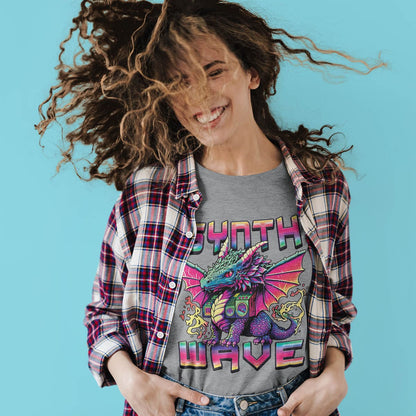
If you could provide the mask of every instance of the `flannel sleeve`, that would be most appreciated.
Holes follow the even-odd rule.
[[[349,335],[351,321],[355,318],[357,311],[352,301],[352,293],[353,289],[351,263],[349,224],[349,210],[350,194],[346,182],[344,186],[343,204],[340,213],[337,233],[331,265],[330,278],[332,294],[332,325],[331,332],[329,337],[328,346],[335,347],[344,352],[346,361],[346,369],[352,361],[352,350],[351,341]]]
[[[128,270],[125,257],[123,253],[121,237],[123,233],[120,226],[117,222],[117,203],[111,212],[102,243],[99,263],[93,286],[92,302],[87,305],[84,322],[88,332],[87,342],[88,346],[88,365],[95,379],[100,387],[115,384],[114,380],[106,368],[106,359],[116,352],[123,349],[129,351],[129,346],[123,324],[122,311],[124,288]]]

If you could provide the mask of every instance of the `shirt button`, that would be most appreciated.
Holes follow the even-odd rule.
[[[188,238],[192,238],[193,237],[193,233],[190,231],[189,230],[186,234],[187,239]]]
[[[174,289],[176,288],[176,283],[172,281],[170,282],[169,283],[169,288]]]
[[[245,400],[244,400],[240,402],[240,407],[243,411],[247,410],[248,406],[248,402]]]
[[[194,201],[198,201],[200,199],[200,195],[196,193],[192,195],[192,197]]]
[[[162,339],[164,337],[164,333],[160,331],[156,333],[156,335],[158,339]]]

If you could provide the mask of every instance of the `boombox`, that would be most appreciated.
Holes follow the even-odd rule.
[[[255,297],[252,293],[237,293],[231,298],[227,301],[225,308],[225,317],[230,319],[233,318],[243,318],[252,317],[256,316]],[[211,312],[212,306],[218,298],[217,295],[206,302],[203,307],[203,317],[211,317]]]

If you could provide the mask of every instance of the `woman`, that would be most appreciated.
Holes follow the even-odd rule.
[[[324,129],[310,131],[302,126],[295,132],[280,130],[269,110],[267,100],[274,92],[281,59],[292,58],[315,65],[332,65],[361,72],[347,66],[313,59],[309,49],[354,59],[334,51],[321,51],[308,38],[292,36],[282,29],[270,29],[264,20],[236,4],[214,0],[196,1],[169,1],[157,5],[146,1],[83,2],[69,38],[79,29],[81,41],[91,41],[91,50],[82,50],[82,62],[69,67],[61,61],[58,86],[51,88],[47,115],[37,127],[41,134],[57,116],[64,115],[70,124],[80,119],[80,126],[65,136],[69,143],[63,161],[72,161],[74,149],[80,142],[92,146],[95,157],[89,168],[90,177],[104,179],[122,191],[107,224],[91,303],[87,307],[85,322],[88,329],[89,365],[100,387],[116,383],[126,400],[124,415],[262,414],[325,416],[338,413],[336,409],[348,390],[343,372],[352,359],[348,328],[357,311],[352,303],[348,218],[349,190],[341,171],[341,152],[333,153],[318,144]],[[59,108],[59,101],[72,94],[73,100]],[[286,39],[303,44],[291,49]]]

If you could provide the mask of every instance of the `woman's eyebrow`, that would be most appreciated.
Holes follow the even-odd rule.
[[[208,70],[213,66],[217,64],[225,64],[225,62],[220,60],[216,60],[214,61],[213,61],[203,66],[203,68],[206,72]]]
[[[187,79],[190,77],[186,74],[184,74],[178,73],[180,74],[173,75],[169,77],[168,76],[167,82],[173,82],[178,79]],[[219,60],[215,60],[203,66],[203,68],[206,72],[207,71],[212,67],[218,64],[226,64],[226,62],[224,61]]]

